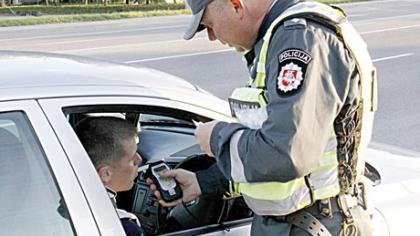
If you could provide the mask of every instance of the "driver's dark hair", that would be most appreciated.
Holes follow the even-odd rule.
[[[114,117],[88,117],[76,124],[75,131],[88,154],[95,168],[102,164],[115,166],[126,153],[125,146],[125,142],[133,138],[137,138],[137,129],[133,124],[126,120]]]

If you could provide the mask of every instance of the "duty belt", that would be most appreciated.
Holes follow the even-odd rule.
[[[341,196],[332,197],[328,199],[322,200],[317,201],[312,205],[296,212],[285,216],[264,216],[275,220],[283,222],[287,222],[303,230],[311,235],[316,236],[333,236],[329,231],[314,215],[322,215],[323,217],[332,218],[334,212],[335,213],[340,212],[345,220],[345,221],[352,220],[347,218],[345,211],[358,205],[358,201],[356,197],[351,197],[350,195],[346,195],[342,194]],[[342,208],[343,203],[338,203],[345,201],[345,209]],[[354,227],[353,222],[348,222],[348,224],[352,224]]]
[[[328,229],[314,216],[320,214],[326,217],[332,217],[333,212],[341,212],[336,201],[334,197],[329,199],[315,202],[316,203],[312,205],[296,212],[285,216],[265,216],[271,218],[277,221],[287,222],[303,230],[311,235],[316,236],[332,236]],[[325,216],[322,212],[326,212]]]

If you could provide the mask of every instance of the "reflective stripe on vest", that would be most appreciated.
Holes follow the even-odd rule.
[[[335,152],[336,144],[335,135],[330,137],[327,147],[331,149],[325,149],[322,158],[319,169],[306,176],[311,188],[307,184],[304,177],[299,178],[286,182],[247,183],[242,164],[238,153],[231,153],[232,178],[236,183],[234,192],[242,194],[247,204],[256,214],[263,215],[286,215],[291,213],[311,204],[311,193],[314,200],[325,199],[337,195],[340,189],[338,179],[336,151]],[[237,133],[239,137],[241,133]],[[235,151],[235,148],[230,149]]]
[[[235,192],[242,194],[247,204],[256,214],[263,215],[287,215],[311,204],[311,201],[329,198],[338,194],[340,190],[337,165],[336,148],[337,144],[335,135],[331,135],[322,155],[320,168],[308,175],[306,183],[305,178],[300,178],[284,183],[278,182],[256,183],[246,183],[242,163],[238,153],[231,153],[231,166],[242,171],[236,171],[237,176],[231,176],[235,182]],[[353,55],[356,61],[359,71],[362,84],[362,98],[365,98],[365,108],[363,117],[364,130],[362,127],[362,139],[359,149],[359,158],[365,158],[363,154],[366,146],[371,136],[370,132],[373,119],[373,112],[376,108],[376,82],[373,74],[375,70],[373,66],[365,44],[361,38],[351,25],[347,22],[345,17],[336,10],[323,4],[312,2],[305,2],[297,4],[283,12],[270,26],[265,36],[257,65],[257,70],[256,77],[254,81],[257,88],[252,93],[252,88],[240,88],[234,91],[232,97],[233,99],[258,102],[262,108],[268,104],[260,98],[261,93],[261,89],[265,88],[266,62],[270,39],[274,28],[286,18],[296,15],[315,14],[325,19],[333,22],[339,30],[338,34],[344,38],[344,43]],[[363,166],[364,168],[364,159],[358,161],[358,171],[360,174]],[[231,142],[231,146],[236,145],[239,140],[239,137],[235,142]],[[247,122],[238,117],[241,123]],[[260,121],[259,127],[261,126],[265,119]]]

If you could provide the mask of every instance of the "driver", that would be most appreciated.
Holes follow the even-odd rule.
[[[100,177],[116,209],[126,234],[129,236],[134,235],[140,236],[146,234],[141,227],[137,217],[133,214],[116,207],[116,198],[117,192],[128,191],[133,187],[137,172],[138,166],[142,159],[137,150],[136,140],[137,138],[137,129],[130,122],[120,118],[110,117],[89,117],[79,122],[76,126],[75,130],[82,144],[86,150]]]

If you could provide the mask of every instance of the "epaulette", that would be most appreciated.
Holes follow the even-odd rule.
[[[306,28],[307,26],[307,22],[305,18],[294,18],[287,20],[284,22],[284,26],[285,30],[302,29]]]

